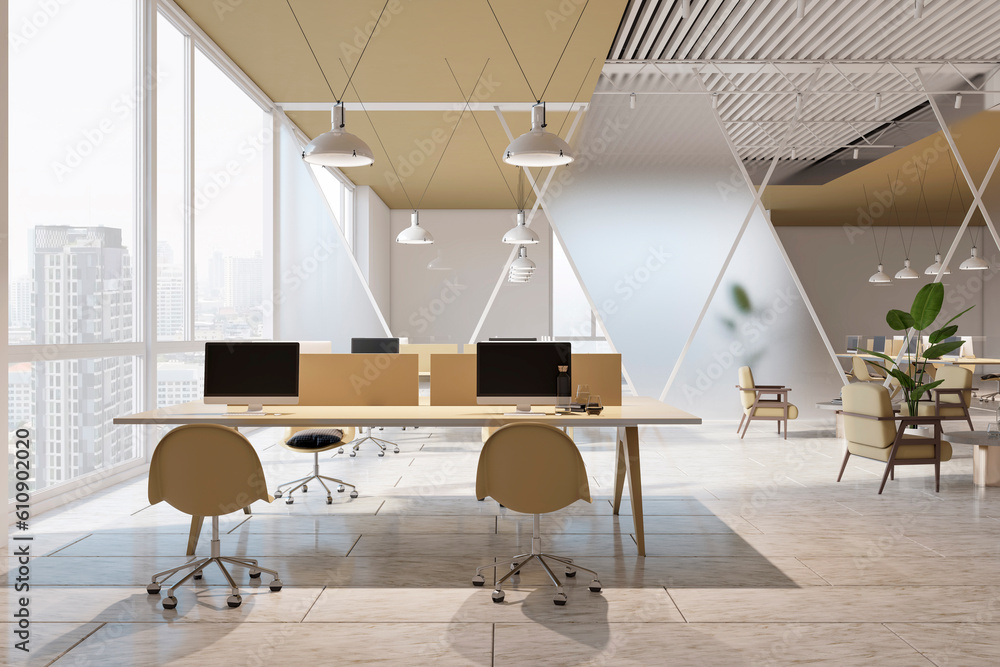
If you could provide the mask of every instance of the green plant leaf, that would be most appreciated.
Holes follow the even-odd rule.
[[[914,326],[915,322],[912,316],[904,311],[896,309],[888,310],[886,317],[887,324],[895,331],[904,331],[909,328]]]
[[[732,286],[732,297],[736,306],[737,310],[745,314],[752,312],[752,305],[748,294],[742,286],[737,284]]]
[[[910,393],[912,400],[917,400],[925,393],[938,386],[944,382],[944,380],[939,380],[931,383],[916,386]]]
[[[944,287],[942,283],[929,283],[920,289],[914,299],[910,312],[914,322],[914,327],[919,330],[925,329],[932,324],[940,312],[943,303]]]
[[[949,326],[945,326],[930,334],[929,339],[930,344],[933,345],[938,343],[956,334],[958,330],[958,325],[951,325]]]
[[[886,360],[894,364],[895,364],[895,360],[893,358],[882,353],[866,350],[861,348],[857,348],[859,353],[864,354],[875,356]],[[869,363],[874,363],[869,361],[868,359]]]
[[[959,318],[959,317],[975,307],[976,306],[970,306],[970,307],[966,309],[954,316],[946,322],[943,326],[946,326],[955,320]]]
[[[959,348],[963,345],[963,341],[952,341],[950,342],[944,342],[933,345],[923,352],[923,356],[927,359],[938,359],[942,356]]]
[[[912,390],[916,385],[915,381],[908,375],[900,369],[894,368],[888,372],[898,380],[903,389]]]

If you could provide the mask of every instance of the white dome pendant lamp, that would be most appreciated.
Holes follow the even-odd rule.
[[[410,226],[400,232],[394,240],[398,243],[408,245],[421,245],[432,244],[434,241],[433,236],[425,229],[420,226],[419,221],[419,214],[417,210],[413,210],[411,214],[411,222]]]
[[[988,262],[979,256],[979,249],[974,245],[971,250],[971,257],[961,263],[959,268],[962,270],[973,271],[987,270],[991,267]]]
[[[342,102],[337,102],[332,109],[332,129],[318,136],[307,144],[302,154],[303,159],[308,163],[322,166],[337,167],[356,167],[372,165],[374,161],[374,156],[369,146],[361,139],[355,135],[344,131],[344,107]]]
[[[915,270],[911,268],[909,259],[905,259],[904,263],[904,267],[895,274],[895,279],[915,279],[919,278],[919,274]]]
[[[511,264],[509,274],[509,282],[528,282],[536,268],[535,263],[528,258],[525,246],[520,246],[518,252],[518,256]]]
[[[508,164],[525,167],[554,167],[568,164],[574,161],[574,155],[568,143],[557,135],[545,130],[545,102],[538,102],[531,107],[531,130],[514,139],[508,146],[504,153],[503,160]]]
[[[516,218],[517,222],[515,226],[504,235],[502,242],[506,244],[519,245],[535,244],[539,243],[539,238],[537,234],[525,224],[525,213],[523,209],[518,211]]]
[[[870,283],[879,284],[887,284],[891,283],[891,279],[888,274],[884,273],[884,268],[882,264],[878,264],[877,272],[870,277],[869,280]]]
[[[877,230],[872,227],[872,236],[878,261],[877,271],[869,277],[868,282],[873,284],[882,285],[891,284],[891,279],[889,275],[884,272],[884,266],[882,263],[882,255],[885,249],[888,233],[888,228],[886,228],[886,232],[883,238],[882,249],[880,252],[877,236]],[[870,212],[871,208],[867,195],[866,187],[863,185],[867,208]]]
[[[927,275],[937,275],[941,272],[942,264],[942,257],[940,253],[936,253],[934,257],[934,263],[926,268],[924,272]],[[950,275],[951,273],[950,267],[944,271],[944,275]]]

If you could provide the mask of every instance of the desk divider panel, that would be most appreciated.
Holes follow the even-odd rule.
[[[458,353],[459,349],[458,344],[418,344],[412,343],[404,344],[400,343],[399,352],[402,354],[413,354],[418,355],[419,359],[418,366],[418,371],[422,373],[430,372],[431,368],[431,354],[449,354]]]
[[[302,354],[300,358],[299,405],[369,406],[418,405],[419,384],[418,373],[418,354]]]
[[[430,358],[431,369],[430,394],[430,405],[477,405],[477,355],[464,353],[466,354],[433,354]]]
[[[430,405],[476,405],[477,378],[476,354],[435,354],[431,356]],[[591,393],[600,395],[605,406],[621,406],[622,400],[621,354],[572,354],[571,390],[575,396],[577,384],[590,385]]]

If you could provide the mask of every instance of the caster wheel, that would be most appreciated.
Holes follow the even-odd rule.
[[[279,499],[282,497],[282,493],[281,491],[277,491],[273,494],[274,496],[274,498]]]
[[[279,592],[282,588],[282,582],[278,579],[274,579],[269,585],[270,590],[273,592]]]
[[[294,499],[292,497],[288,497],[285,502],[286,504],[290,505],[294,503]]]
[[[478,574],[473,577],[472,581],[473,585],[481,587],[484,586],[485,580],[484,575]]]
[[[250,571],[249,576],[250,579],[260,579],[262,574],[261,571]]]
[[[400,450],[397,446],[394,450],[394,453],[398,454],[399,452],[400,454]]]
[[[379,457],[384,457],[385,453],[383,449],[382,451],[379,451],[378,456]]]
[[[162,600],[162,605],[164,609],[175,609],[177,605],[177,598],[173,596],[168,596]]]
[[[153,595],[158,595],[161,590],[161,585],[154,583],[150,583],[146,588],[148,594]]]
[[[557,593],[553,600],[554,604],[558,606],[562,606],[566,605],[567,601],[567,597],[565,593]]]
[[[345,491],[345,487],[344,485],[340,485],[337,490],[339,493],[343,493]]]
[[[359,494],[358,493],[356,490],[352,490],[350,494],[350,497],[353,498],[357,498]]]
[[[326,504],[331,505],[333,504],[332,496],[328,495],[326,499]]]
[[[357,453],[356,451],[351,451],[350,453],[350,457],[356,457]]]
[[[565,574],[566,578],[572,578],[576,576],[576,570],[567,567]]]
[[[199,571],[194,574],[193,579],[196,580],[202,580],[204,575],[202,571]]]
[[[503,603],[505,595],[502,590],[495,590],[492,594],[492,599],[494,603]]]
[[[343,447],[339,447],[341,448],[338,448],[338,454],[343,454],[344,452],[344,451]]]
[[[596,593],[601,593],[602,589],[601,583],[596,579],[589,583],[589,591]]]
[[[242,597],[237,594],[236,595],[232,595],[227,599],[227,603],[230,608],[236,608],[240,606],[242,602]]]
[[[308,487],[307,485],[303,485],[300,490],[304,493],[308,491]]]

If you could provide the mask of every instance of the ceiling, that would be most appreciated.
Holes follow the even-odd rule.
[[[345,90],[348,77],[342,64],[358,69],[344,95],[347,129],[367,142],[375,154],[374,166],[343,170],[355,184],[370,185],[390,208],[512,208],[517,198],[518,169],[498,161],[509,141],[494,110],[475,111],[478,128],[469,111],[461,115],[453,110],[417,111],[364,111],[354,102],[375,103],[450,103],[460,108],[475,89],[475,101],[486,103],[524,103],[523,112],[503,112],[514,137],[530,129],[530,105],[543,94],[547,104],[589,101],[627,0],[492,0],[495,16],[486,0],[356,0],[348,3],[325,0],[289,0],[323,69],[319,69],[287,3],[282,0],[244,0],[228,12],[217,12],[216,4],[197,0],[176,0],[178,4],[272,100],[279,104],[330,103]],[[312,138],[330,129],[330,111],[287,111],[288,117]],[[548,129],[567,136],[574,114],[548,110]],[[357,58],[384,7],[384,12],[361,61]],[[336,94],[332,94],[324,79],[324,73]]]

